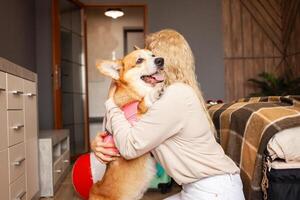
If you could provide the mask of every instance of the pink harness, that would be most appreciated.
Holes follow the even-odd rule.
[[[137,114],[138,106],[139,102],[137,101],[133,102],[127,104],[122,107],[122,109],[124,113],[127,120],[132,124],[133,124],[133,123],[138,121]]]

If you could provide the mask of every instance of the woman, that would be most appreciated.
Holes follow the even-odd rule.
[[[194,199],[201,200],[217,199],[236,200],[240,200],[244,199],[241,181],[238,168],[230,158],[225,155],[221,147],[216,141],[214,137],[215,130],[207,111],[205,105],[202,95],[196,81],[194,59],[190,48],[184,37],[174,30],[162,30],[147,37],[146,42],[146,48],[150,50],[157,56],[165,58],[165,71],[167,88],[162,96],[133,127],[131,126],[120,109],[114,103],[112,97],[114,89],[111,89],[109,100],[106,101],[107,119],[106,127],[113,135],[116,146],[119,150],[121,155],[127,159],[132,159],[151,151],[155,158],[164,168],[167,172],[178,184],[184,186],[180,193],[166,199],[169,200],[190,200]],[[99,159],[105,162],[108,162],[115,158],[109,156],[115,155],[105,148],[102,139],[98,136],[94,141],[92,147]]]

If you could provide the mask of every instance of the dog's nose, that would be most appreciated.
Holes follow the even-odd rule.
[[[155,58],[154,62],[156,66],[160,69],[163,69],[164,63],[164,59],[160,57],[156,58]]]

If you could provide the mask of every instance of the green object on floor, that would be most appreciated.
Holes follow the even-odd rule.
[[[157,171],[156,175],[159,177],[161,177],[165,172],[163,168],[160,164],[156,163],[156,167]]]
[[[156,163],[156,167],[157,171],[155,178],[151,181],[149,188],[152,189],[160,189],[159,186],[159,184],[167,184],[171,182],[171,177],[167,175],[167,174],[163,168],[159,163]]]

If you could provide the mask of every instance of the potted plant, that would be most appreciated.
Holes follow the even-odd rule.
[[[275,96],[296,95],[300,95],[300,77],[293,77],[291,72],[290,74],[289,71],[290,70],[286,70],[284,74],[280,76],[281,75],[277,76],[276,75],[271,73],[263,72],[259,74],[257,79],[253,78],[249,79],[248,81],[252,83],[258,88],[259,88],[259,91],[254,93],[250,94],[250,96]]]

